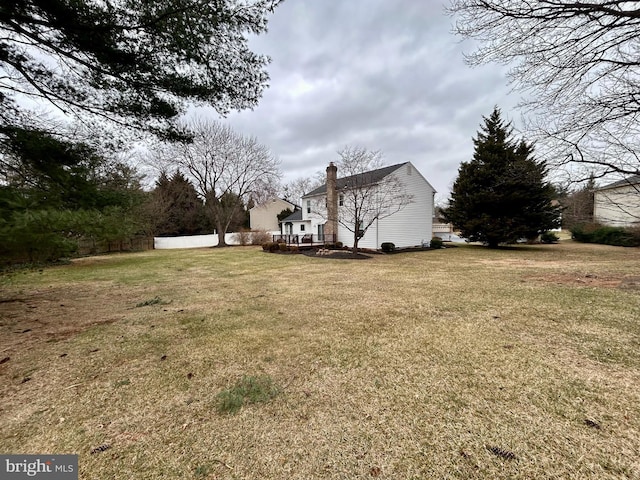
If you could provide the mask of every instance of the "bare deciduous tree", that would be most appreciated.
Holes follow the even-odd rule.
[[[282,195],[284,199],[297,205],[299,205],[304,194],[305,194],[322,185],[325,179],[320,180],[317,175],[314,177],[300,177],[285,184],[282,188]]]
[[[340,206],[337,221],[344,227],[353,234],[353,253],[357,252],[359,241],[374,222],[390,216],[402,209],[413,201],[412,195],[408,194],[404,185],[401,180],[392,174],[383,177],[376,175],[377,171],[383,167],[382,155],[381,151],[370,151],[362,147],[354,146],[347,146],[338,152],[340,156],[337,166],[341,176],[339,184],[338,193]]]
[[[250,197],[259,199],[266,196],[265,192],[273,193],[279,177],[279,161],[272,155],[267,147],[259,143],[256,138],[241,135],[219,122],[203,119],[195,119],[187,125],[193,134],[193,141],[176,147],[173,161],[192,181],[199,194],[205,201],[205,205],[213,219],[219,236],[218,246],[226,246],[225,235],[231,222]]]
[[[495,62],[511,65],[509,77],[513,86],[527,95],[521,106],[531,115],[529,122],[529,137],[538,140],[536,147],[539,154],[560,167],[567,167],[579,181],[595,173],[597,178],[614,172],[622,176],[640,174],[640,58],[638,54],[638,32],[640,28],[640,3],[632,1],[569,2],[558,0],[528,1],[524,0],[452,0],[448,11],[456,17],[454,31],[464,37],[478,40],[481,46],[466,59],[472,64]]]

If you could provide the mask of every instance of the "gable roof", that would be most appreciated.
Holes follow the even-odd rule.
[[[378,182],[404,165],[410,163],[408,162],[398,164],[346,177],[338,178],[336,181],[336,188],[339,190],[344,188],[350,184],[355,178],[358,182],[352,182],[362,186],[374,184]],[[326,182],[325,184],[304,195],[303,198],[310,196],[314,196],[324,194],[327,192]]]
[[[282,223],[292,221],[299,221],[303,220],[302,215],[302,210],[298,209],[291,214],[280,221],[280,223]]]
[[[285,199],[278,197],[273,197],[262,203],[254,205],[255,206],[248,210],[251,210],[259,208],[266,208],[273,203],[274,203],[278,201],[283,202],[287,204],[292,208],[297,209],[295,208],[300,208],[299,206]]]
[[[633,175],[626,178],[612,183],[601,187],[595,190],[602,190],[620,187],[624,186],[635,185],[640,184],[640,175]]]

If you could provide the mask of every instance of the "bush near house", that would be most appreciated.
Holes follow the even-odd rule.
[[[592,243],[619,246],[624,246],[629,247],[640,246],[640,229],[631,229],[620,227],[603,226],[598,224],[590,223],[592,224],[585,224],[577,225],[571,228],[572,239],[585,243]]]
[[[386,253],[393,253],[395,250],[395,244],[391,242],[383,242],[381,245],[381,250]]]
[[[261,245],[265,243],[270,241],[272,237],[272,234],[264,230],[251,230],[251,245]]]
[[[430,242],[430,248],[435,249],[439,249],[443,247],[443,241],[441,238],[437,237],[433,237]]]
[[[284,253],[289,252],[295,253],[299,252],[299,247],[296,245],[288,245],[283,242],[266,242],[262,244],[262,250],[271,253],[280,252]]]
[[[274,252],[278,250],[279,248],[278,243],[274,242],[266,242],[262,244],[262,247],[263,251]]]

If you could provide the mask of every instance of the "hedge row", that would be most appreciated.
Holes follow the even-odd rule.
[[[603,226],[596,224],[582,224],[571,227],[570,231],[574,240],[585,243],[591,243],[631,247],[640,246],[640,229],[636,228],[632,229],[620,227],[615,227]]]

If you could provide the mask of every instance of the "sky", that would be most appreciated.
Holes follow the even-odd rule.
[[[436,199],[447,198],[461,162],[470,160],[473,153],[473,140],[483,120],[497,104],[506,120],[512,120],[517,128],[520,112],[515,108],[520,99],[507,84],[506,67],[499,65],[472,67],[465,64],[463,53],[473,51],[474,46],[451,33],[454,19],[444,13],[445,3],[435,0],[285,0],[270,17],[268,33],[250,39],[252,51],[272,57],[269,67],[270,83],[257,107],[252,110],[230,113],[224,121],[244,135],[254,136],[279,158],[284,182],[323,172],[330,161],[338,161],[337,151],[347,145],[382,151],[386,165],[411,161],[438,192]]]

